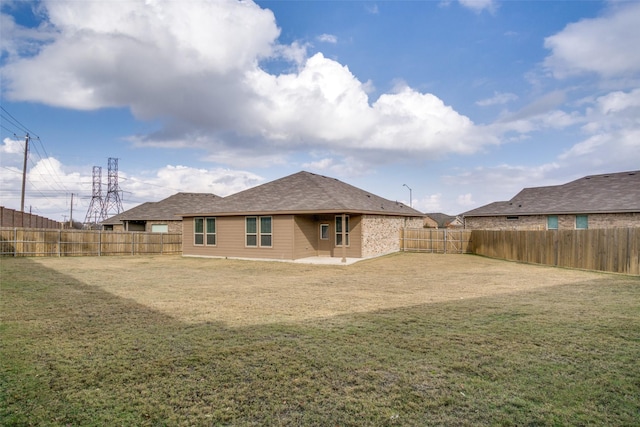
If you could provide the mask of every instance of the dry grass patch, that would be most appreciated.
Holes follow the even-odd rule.
[[[519,264],[466,255],[434,255],[405,253],[364,261],[348,266],[309,265],[277,262],[174,257],[170,256],[140,257],[46,258],[34,259],[38,264],[122,298],[129,299],[188,323],[221,322],[229,326],[244,326],[287,321],[296,322],[378,310],[520,292],[539,288],[573,283],[600,276],[596,273]]]
[[[263,426],[338,425],[342,426],[509,425],[637,425],[640,403],[640,278],[530,266],[469,256],[400,254],[344,267],[170,257],[134,258],[1,259],[0,313],[0,426],[97,426]]]

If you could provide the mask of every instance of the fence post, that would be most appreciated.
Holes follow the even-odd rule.
[[[444,229],[444,254],[448,253],[447,252],[447,246],[448,242],[447,241],[448,233],[448,229]]]
[[[17,241],[17,228],[14,227],[14,257],[17,257],[17,246],[18,242]]]
[[[61,257],[61,253],[62,237],[62,229],[61,229],[59,230],[58,231],[58,257]]]

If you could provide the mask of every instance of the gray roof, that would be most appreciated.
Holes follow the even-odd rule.
[[[525,188],[509,201],[495,202],[463,213],[464,217],[484,216],[555,214],[621,213],[626,212],[640,212],[640,171],[630,171],[625,172],[586,176],[562,185],[530,188]]]
[[[197,215],[280,214],[287,213],[291,214],[304,213],[312,214],[327,213],[366,213],[384,215],[417,216],[423,216],[422,213],[401,203],[388,200],[333,178],[302,171],[274,181],[225,197],[207,205],[203,204],[196,210],[183,209],[183,216],[192,216]]]
[[[118,224],[123,221],[152,220],[169,220],[180,221],[181,217],[177,214],[186,210],[197,209],[203,205],[207,205],[222,198],[213,194],[207,193],[189,193],[181,192],[157,202],[147,202],[105,220],[101,224]]]
[[[444,228],[449,224],[456,219],[456,216],[449,215],[442,213],[426,213],[425,215],[434,220],[437,224],[439,228]]]

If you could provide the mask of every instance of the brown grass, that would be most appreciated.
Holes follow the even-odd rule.
[[[187,323],[220,322],[230,327],[246,326],[279,322],[296,322],[332,317],[345,314],[367,312],[526,291],[540,288],[574,283],[603,276],[597,273],[520,264],[467,255],[432,255],[403,253],[360,262],[349,266],[312,265],[261,261],[191,258],[168,256],[135,257],[49,258],[32,259],[45,267],[70,276],[82,283],[99,288],[118,297],[128,299]]]
[[[170,257],[70,258],[0,258],[0,426],[95,426],[326,425],[331,426],[518,425],[637,425],[640,390],[640,277],[585,272],[518,264],[472,256],[399,254],[348,266],[328,266]]]

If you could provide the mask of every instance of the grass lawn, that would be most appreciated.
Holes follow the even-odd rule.
[[[466,255],[406,254],[388,256],[347,266],[322,266],[285,263],[172,257],[0,258],[0,425],[76,426],[85,425],[235,425],[405,426],[444,425],[585,425],[638,426],[640,417],[640,277],[624,276],[519,264]]]

